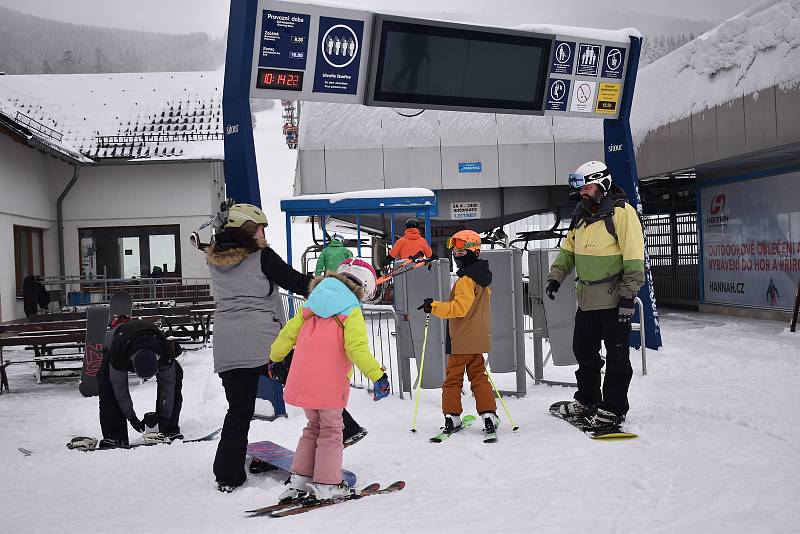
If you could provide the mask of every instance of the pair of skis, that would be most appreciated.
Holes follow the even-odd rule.
[[[383,489],[381,489],[380,483],[373,483],[363,488],[359,493],[332,499],[319,500],[308,497],[303,497],[286,501],[281,503],[247,511],[251,517],[263,516],[266,515],[270,517],[283,517],[301,514],[317,509],[343,503],[349,501],[371,496],[392,493],[401,490],[405,487],[405,481],[398,481]]]
[[[443,431],[429,439],[429,441],[435,443],[440,443],[450,438],[454,434],[471,426],[477,419],[474,415],[467,415],[462,419],[461,426],[457,428],[452,432],[445,432]],[[483,443],[492,443],[497,442],[497,434],[496,431],[492,433],[484,433]]]

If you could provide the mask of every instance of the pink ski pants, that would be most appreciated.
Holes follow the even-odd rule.
[[[343,446],[342,442],[343,422],[341,409],[304,409],[308,422],[298,443],[292,465],[292,472],[305,476],[311,476],[314,482],[326,484],[339,484],[342,480],[342,468]]]

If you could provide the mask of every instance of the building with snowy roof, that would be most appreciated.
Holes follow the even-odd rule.
[[[638,144],[637,161],[648,228],[656,294],[662,302],[697,305],[703,310],[772,317],[792,308],[800,276],[800,0],[764,0],[640,71],[631,122]]]
[[[4,249],[15,253],[4,255],[0,269],[0,316],[6,320],[22,316],[21,285],[26,275],[138,278],[156,273],[175,278],[208,277],[204,259],[191,246],[187,236],[214,213],[224,197],[222,110],[222,74],[218,72],[0,76],[0,244]]]

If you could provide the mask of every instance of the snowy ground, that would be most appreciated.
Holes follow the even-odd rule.
[[[800,387],[800,333],[792,334],[780,323],[673,312],[663,317],[664,350],[650,354],[648,376],[643,378],[636,358],[628,428],[641,436],[626,442],[595,442],[546,413],[550,402],[570,397],[572,389],[529,385],[529,396],[506,401],[521,430],[513,435],[506,420],[498,444],[484,445],[475,427],[438,446],[426,441],[440,425],[439,391],[423,391],[417,436],[409,433],[413,402],[392,397],[375,404],[362,391],[352,391],[351,410],[371,434],[345,453],[345,466],[358,474],[360,483],[406,480],[406,490],[285,519],[246,518],[243,510],[272,503],[282,487],[278,475],[251,476],[244,487],[229,495],[217,493],[211,469],[216,442],[89,453],[68,450],[63,446],[74,435],[98,435],[97,400],[80,397],[75,379],[56,379],[36,386],[31,366],[9,366],[12,394],[0,396],[0,526],[3,532],[273,532],[280,522],[280,532],[335,532],[377,530],[384,532],[662,532],[796,532],[800,501],[800,405],[795,398]],[[213,373],[209,349],[182,356],[186,373],[182,427],[187,436],[202,435],[221,425],[225,404],[221,383]],[[252,423],[250,440],[272,440],[293,448],[304,421],[298,410],[290,407],[289,420]],[[131,386],[140,413],[151,407],[155,385]],[[566,378],[570,370],[547,368],[548,378]],[[472,398],[464,397],[466,411],[474,413]],[[31,457],[21,455],[17,446],[36,451]],[[501,385],[512,377],[497,376]]]

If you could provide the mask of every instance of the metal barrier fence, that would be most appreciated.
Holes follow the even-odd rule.
[[[113,294],[120,291],[126,291],[131,294],[135,302],[163,303],[167,300],[169,305],[213,303],[213,293],[209,278],[177,278],[173,277],[155,278],[108,278],[101,275],[93,277],[68,276],[64,277],[44,277],[42,282],[51,294],[51,306],[58,306],[58,311],[92,304],[107,303]]]
[[[392,306],[363,304],[362,309],[367,329],[371,351],[388,375],[392,394],[397,394],[403,400],[404,396],[400,381],[400,370],[396,339],[396,325],[398,321],[397,313]],[[284,311],[287,318],[293,315],[296,310],[303,305],[306,299],[299,296],[281,292]],[[351,387],[364,390],[370,394],[372,390],[372,383],[354,365],[354,371],[351,380]]]
[[[534,327],[534,319],[531,314],[524,313],[524,330],[526,338],[526,352],[528,345],[528,338],[530,335],[533,339],[533,371],[527,367],[527,360],[526,363],[526,372],[534,381],[536,385],[542,383],[550,385],[558,385],[575,387],[578,383],[570,382],[563,382],[544,379],[543,372],[545,367],[552,357],[552,352],[549,350],[546,356],[543,354],[542,343],[546,339],[542,337],[542,331]],[[640,353],[641,359],[642,376],[647,376],[647,363],[646,332],[641,322],[631,322],[631,332],[639,332],[641,337]],[[644,317],[643,302],[636,296],[634,300],[639,312],[639,317]],[[601,345],[601,357],[605,358],[605,352]]]

